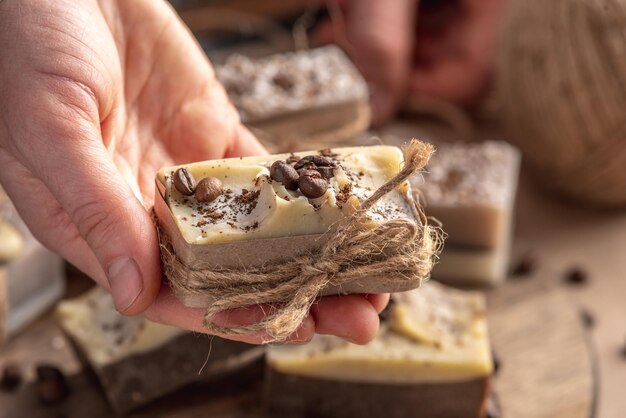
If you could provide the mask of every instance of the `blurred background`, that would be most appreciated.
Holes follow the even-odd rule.
[[[398,0],[387,2],[368,0],[170,0],[208,56],[243,121],[272,152],[382,143],[399,145],[413,137],[433,143],[439,148],[424,178],[416,183],[425,201],[427,213],[440,221],[449,238],[433,278],[454,288],[473,289],[485,297],[494,368],[490,391],[480,400],[481,409],[461,416],[620,418],[625,414],[626,354],[626,259],[622,256],[626,235],[626,7],[624,0]],[[269,386],[263,349],[159,328],[142,319],[121,318],[103,296],[92,292],[92,281],[36,244],[5,198],[0,226],[0,308],[4,309],[0,326],[0,417],[213,416],[261,416]],[[329,43],[339,48],[319,53]]]

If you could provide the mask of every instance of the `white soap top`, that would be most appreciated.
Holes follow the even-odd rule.
[[[394,176],[402,168],[403,156],[399,148],[390,146],[340,148],[326,151],[334,163],[333,176],[327,180],[329,187],[321,197],[309,200],[300,190],[287,190],[283,184],[270,178],[270,167],[274,161],[321,154],[317,151],[207,161],[161,169],[158,174],[158,180],[165,185],[166,201],[184,239],[191,244],[221,243],[242,240],[316,234],[324,233],[341,218],[351,214],[358,202],[367,198],[379,187]],[[404,218],[414,219],[409,201],[410,191],[408,181],[377,202],[366,214],[372,223],[379,223],[387,219]],[[201,203],[193,195],[185,196],[173,186],[172,176],[182,166],[198,181],[209,176],[219,179],[223,185],[223,192],[214,201]]]

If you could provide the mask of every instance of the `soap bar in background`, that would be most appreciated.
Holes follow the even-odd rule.
[[[316,336],[309,344],[301,346],[272,346],[268,348],[265,402],[272,416],[306,417],[311,416],[322,416],[331,418],[388,416],[393,410],[393,416],[399,418],[419,416],[445,418],[478,418],[483,416],[492,370],[492,360],[485,315],[485,301],[482,294],[451,289],[430,281],[419,289],[393,295],[391,304],[383,314],[380,333],[366,346],[353,345],[333,336]]]
[[[139,407],[192,383],[213,381],[246,368],[262,357],[264,348],[256,346],[184,331],[177,328],[155,323],[138,316],[134,317],[123,316],[116,311],[111,296],[101,288],[95,288],[75,299],[61,302],[56,313],[62,327],[83,358],[96,374],[113,409],[120,414]]]
[[[65,288],[65,279],[62,259],[46,249],[33,237],[2,190],[0,189],[0,320],[0,344],[4,339],[9,338],[17,333],[51,307],[55,302],[61,298]]]
[[[369,94],[366,82],[345,54],[335,45],[320,48],[272,55],[264,58],[250,58],[236,54],[229,57],[223,64],[216,67],[216,73],[240,113],[243,122],[255,132],[271,151],[283,152],[301,149],[303,144],[315,147],[330,146],[344,143],[362,133],[370,124]]]
[[[433,271],[433,278],[452,284],[473,285],[496,284],[507,276],[512,238],[512,226],[514,206],[519,174],[520,154],[518,150],[507,143],[496,141],[487,141],[476,143],[437,143],[437,151],[430,161],[427,172],[420,176],[414,176],[411,183],[415,192],[420,194],[429,215],[440,221],[443,229],[447,235],[444,248],[438,264]]]

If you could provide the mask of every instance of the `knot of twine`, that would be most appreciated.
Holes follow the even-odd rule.
[[[175,294],[183,301],[190,296],[202,296],[212,301],[205,312],[204,323],[209,332],[224,335],[240,335],[263,331],[270,335],[273,341],[281,341],[296,331],[308,314],[310,307],[322,290],[329,286],[339,287],[366,277],[380,277],[382,282],[393,284],[408,282],[416,288],[428,277],[440,248],[441,241],[438,229],[428,225],[421,207],[412,201],[413,212],[420,225],[407,219],[394,219],[383,223],[372,229],[362,227],[366,212],[379,200],[402,183],[411,175],[425,166],[433,151],[433,146],[413,139],[404,149],[404,166],[398,174],[378,189],[351,215],[342,219],[328,233],[328,238],[319,250],[298,256],[286,262],[245,269],[213,269],[191,270],[184,265],[172,250],[167,236],[161,232],[161,252],[164,271]],[[223,311],[257,304],[271,304],[272,310],[260,322],[248,325],[222,326],[215,324],[213,320],[216,314]]]

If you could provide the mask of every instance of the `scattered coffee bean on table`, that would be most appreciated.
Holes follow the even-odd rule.
[[[565,275],[564,280],[566,284],[575,286],[584,285],[589,281],[589,275],[585,270],[580,267],[576,266],[571,268],[567,271]]]
[[[512,270],[511,273],[513,277],[518,278],[527,277],[534,273],[537,268],[538,262],[537,256],[533,251],[529,251],[524,253]]]
[[[13,363],[6,363],[3,368],[0,377],[0,391],[10,392],[15,390],[21,384],[22,380],[22,376],[21,371],[18,365]]]
[[[38,399],[45,404],[52,404],[57,403],[65,399],[69,393],[69,389],[64,374],[59,369],[51,365],[43,364],[37,366],[36,371],[37,378],[36,387]]]

